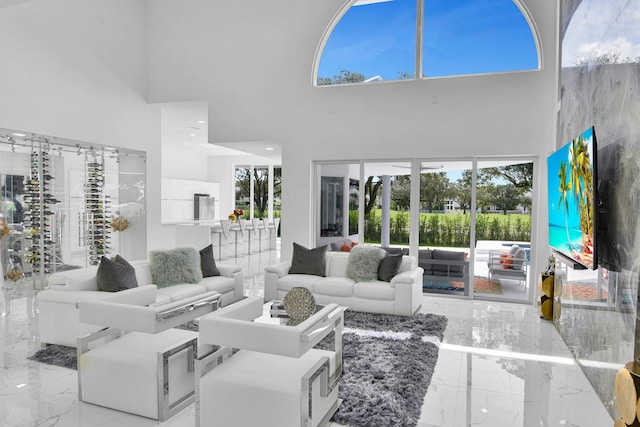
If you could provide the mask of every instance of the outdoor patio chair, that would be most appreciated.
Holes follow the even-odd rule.
[[[515,280],[521,282],[525,291],[527,286],[528,263],[527,250],[514,244],[509,251],[490,251],[488,264],[489,272],[489,278],[491,281],[500,279]]]

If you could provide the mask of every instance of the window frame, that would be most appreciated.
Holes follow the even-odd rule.
[[[414,77],[397,80],[384,80],[375,83],[395,83],[405,81],[426,80],[448,78],[464,77],[482,75],[492,75],[510,73],[534,72],[543,70],[542,44],[539,29],[530,11],[522,0],[512,0],[514,4],[520,11],[527,23],[531,32],[536,49],[538,68],[527,70],[519,70],[469,74],[462,74],[446,76],[439,76],[431,77],[423,75],[424,37],[424,0],[416,0],[416,51]],[[344,16],[359,0],[350,0],[340,8],[331,20],[322,35],[314,56],[311,78],[311,83],[313,87],[327,87],[357,85],[365,84],[365,82],[357,83],[349,83],[322,85],[318,85],[318,74],[322,58],[326,45],[334,30]]]

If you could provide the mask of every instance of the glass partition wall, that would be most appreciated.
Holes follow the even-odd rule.
[[[0,264],[3,277],[10,281],[32,282],[35,288],[44,288],[47,275],[55,272],[98,264],[102,256],[120,254],[127,259],[146,258],[145,152],[105,146],[11,130],[0,129],[0,179],[2,202],[0,208]]]
[[[533,279],[530,274],[533,179],[533,159],[477,159],[463,160],[363,161],[335,163],[316,162],[316,245],[333,245],[333,250],[348,250],[345,241],[404,248],[417,258],[424,270],[423,285],[424,292],[514,301],[530,301]],[[500,262],[517,249],[521,250],[506,262]]]

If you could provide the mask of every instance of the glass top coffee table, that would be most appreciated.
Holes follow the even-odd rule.
[[[286,312],[283,302],[280,300],[273,300],[264,304],[263,309],[263,315],[253,320],[256,322],[288,326],[295,326],[301,322],[294,322]],[[326,305],[316,304],[314,313],[310,317],[316,314],[326,307]],[[344,312],[347,308],[339,306],[337,307]]]

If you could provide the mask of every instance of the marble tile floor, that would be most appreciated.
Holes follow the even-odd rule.
[[[570,426],[595,427],[614,425],[612,420],[552,324],[540,319],[535,308],[530,305],[462,299],[440,296],[426,295],[420,311],[446,315],[449,320],[436,367],[423,407],[418,427],[490,426],[495,427]],[[2,356],[0,363],[0,426],[155,426],[195,426],[194,404],[164,423],[77,401],[77,377],[75,371],[30,361],[25,358],[39,349],[35,292],[28,289],[11,290],[5,288],[0,294],[0,347]],[[260,259],[238,259],[233,262],[246,263],[246,294],[257,295],[262,292],[263,278],[258,264],[277,261],[277,252],[260,254]]]

